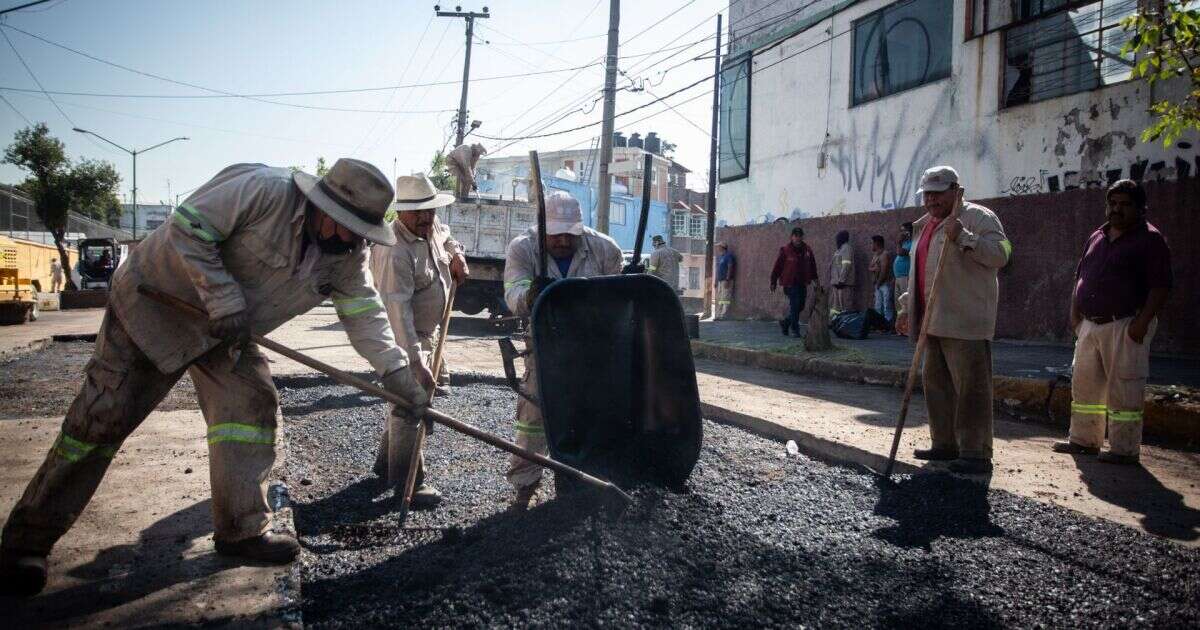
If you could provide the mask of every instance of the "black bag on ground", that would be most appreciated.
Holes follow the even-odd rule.
[[[876,330],[884,332],[888,332],[892,329],[892,325],[888,321],[881,313],[873,309],[866,310],[867,326],[868,330]]]
[[[859,340],[868,338],[868,325],[869,323],[867,313],[863,311],[847,311],[839,314],[831,320],[829,326],[836,336],[847,339],[855,339]]]

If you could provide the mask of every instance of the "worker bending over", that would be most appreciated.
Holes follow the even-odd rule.
[[[256,164],[237,164],[224,169],[177,207],[171,218],[142,241],[114,276],[111,297],[82,388],[70,407],[56,441],[6,522],[0,542],[0,588],[12,594],[34,595],[45,586],[48,553],[84,509],[123,442],[187,372],[191,377],[207,425],[215,548],[219,554],[272,563],[289,563],[300,549],[294,536],[269,532],[268,506],[263,486],[273,462],[279,400],[263,352],[247,340],[250,333],[265,334],[330,298],[355,350],[372,364],[388,391],[418,403],[412,413],[422,415],[427,399],[405,352],[394,343],[382,305],[367,278],[365,240],[390,245],[396,238],[382,220],[393,195],[389,182],[374,166],[357,160],[339,159],[321,180],[308,174]],[[138,293],[143,283],[205,308],[209,320],[193,319]]]
[[[397,343],[414,363],[419,362],[431,371],[434,349],[451,284],[465,281],[468,270],[461,245],[451,237],[449,229],[437,219],[436,210],[453,202],[455,198],[452,194],[439,192],[429,178],[421,175],[398,177],[396,186],[397,198],[393,205],[398,217],[391,225],[396,241],[393,245],[376,244],[371,247],[370,269]],[[418,453],[420,459],[412,504],[416,508],[429,508],[439,503],[442,495],[432,486],[425,483],[423,453]],[[385,429],[373,471],[382,478],[387,475],[388,437]],[[449,385],[444,356],[437,378],[438,385]],[[432,380],[421,383],[429,391],[433,391],[436,384]],[[405,454],[411,453],[413,445],[409,442],[401,447]],[[416,433],[406,431],[405,441],[416,438]],[[430,374],[423,370],[414,373],[423,379]],[[406,454],[401,470],[409,469]]]
[[[546,214],[547,280],[538,279],[538,237],[536,227],[515,238],[507,248],[504,274],[506,303],[511,311],[520,316],[528,317],[540,291],[552,281],[567,278],[581,278],[620,274],[623,262],[621,250],[612,238],[583,225],[579,204],[575,198],[563,191],[555,191],[545,197]],[[523,397],[517,400],[516,427],[516,441],[519,446],[544,454],[547,448],[542,415],[539,409]],[[506,477],[516,490],[513,508],[526,509],[535,495],[542,477],[542,467],[515,455],[511,458]],[[536,368],[530,342],[521,387],[534,400],[538,399],[536,388]]]

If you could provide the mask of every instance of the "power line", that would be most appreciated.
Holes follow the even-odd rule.
[[[67,115],[53,98],[46,91],[42,84],[6,33],[0,28],[0,35],[2,35],[22,65],[38,87],[41,93],[45,95],[59,112],[73,127],[77,126],[71,118]],[[39,3],[33,3],[25,6],[31,6]]]
[[[409,58],[408,62],[399,76],[398,81],[402,82],[412,64],[413,59],[415,58],[433,21],[433,16],[430,17],[416,45],[413,50],[413,54]],[[374,132],[383,116],[376,116],[373,120],[369,130],[359,141],[352,152],[352,154],[356,154],[358,150]],[[396,93],[396,89],[393,89],[389,94],[385,107],[390,107]]]
[[[0,94],[0,99],[6,104],[19,116],[25,121],[28,126],[33,126],[33,123],[14,105],[7,98]]]
[[[8,9],[0,10],[0,16],[38,5],[49,1],[51,0],[36,0],[31,2],[30,2],[14,7]]]

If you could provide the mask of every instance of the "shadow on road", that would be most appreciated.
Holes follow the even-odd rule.
[[[875,537],[901,547],[919,547],[929,551],[932,542],[940,538],[978,538],[1003,536],[1006,532],[990,520],[991,507],[988,495],[991,478],[987,475],[982,482],[943,473],[920,473],[897,482],[879,478],[876,483],[880,494],[873,513],[897,520],[894,526],[879,529],[872,533]]]
[[[1163,485],[1152,472],[1141,466],[1119,466],[1098,462],[1094,457],[1075,455],[1074,459],[1082,480],[1092,495],[1100,499],[1141,515],[1140,522],[1147,532],[1168,538],[1183,541],[1193,541],[1200,538],[1200,511],[1185,505],[1181,494]]]

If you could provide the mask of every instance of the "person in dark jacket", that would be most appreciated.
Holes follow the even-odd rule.
[[[781,247],[772,271],[770,281],[770,290],[774,292],[781,285],[789,301],[789,310],[786,318],[779,321],[782,333],[785,337],[791,332],[797,337],[801,336],[799,328],[799,316],[805,305],[808,285],[817,281],[817,271],[815,257],[811,249],[804,241],[804,231],[800,226],[792,229],[789,243]]]

